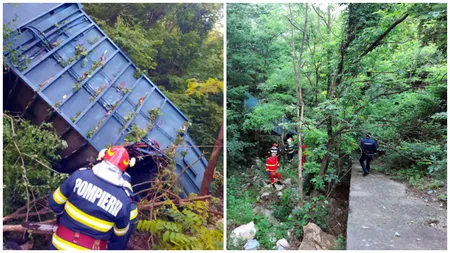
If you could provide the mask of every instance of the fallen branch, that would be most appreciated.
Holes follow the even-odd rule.
[[[38,223],[33,223],[29,222],[31,223],[23,223],[20,225],[3,225],[3,232],[27,232],[31,231],[33,234],[52,235],[56,230],[57,226],[53,225]]]
[[[26,205],[16,210],[15,212],[4,217],[3,218],[3,222],[13,219],[19,215],[22,211],[27,210],[25,209],[29,206]],[[45,201],[46,201],[46,197],[43,197],[41,198],[33,201],[29,204],[33,204],[38,203],[44,200]]]
[[[27,217],[27,213],[14,213],[12,214],[7,216],[3,218],[3,222],[5,222],[14,219],[22,218]],[[47,214],[53,212],[48,208],[44,208],[36,212],[34,212],[28,213],[28,217],[33,216],[37,216]]]

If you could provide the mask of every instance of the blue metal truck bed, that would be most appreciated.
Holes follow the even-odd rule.
[[[146,136],[141,140],[157,151],[169,148],[177,137],[178,131],[188,119],[157,87],[147,76],[143,75],[126,55],[92,20],[82,9],[81,4],[68,3],[66,4],[4,4],[4,23],[10,23],[13,29],[17,27],[22,33],[3,43],[16,51],[20,56],[18,61],[12,61],[12,54],[4,54],[11,68],[9,73],[4,76],[4,109],[23,113],[31,116],[33,124],[40,124],[45,121],[53,123],[58,135],[68,143],[68,147],[60,153],[62,160],[56,168],[62,172],[71,172],[88,163],[87,158],[95,158],[100,150],[107,145],[121,145],[134,124],[141,129],[149,126]],[[207,163],[190,136],[186,133],[183,147],[178,147],[175,159],[178,173],[189,164],[194,163],[181,178],[184,189],[187,193],[198,193]],[[158,110],[162,113],[151,123],[151,111]],[[20,20],[13,25],[14,11]]]

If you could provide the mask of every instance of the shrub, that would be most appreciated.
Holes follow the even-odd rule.
[[[4,112],[3,117],[3,176],[4,180],[3,184],[4,200],[3,211],[4,215],[8,214],[25,205],[28,200],[45,196],[58,187],[67,176],[56,172],[51,169],[51,164],[58,161],[61,158],[57,154],[58,151],[67,147],[67,143],[59,138],[50,123],[44,123],[39,126],[33,125],[28,121],[18,117],[11,116],[8,112]]]

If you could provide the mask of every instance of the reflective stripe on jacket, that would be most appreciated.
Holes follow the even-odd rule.
[[[59,222],[72,231],[88,235],[96,239],[109,241],[111,243],[116,243],[119,247],[124,249],[126,247],[125,236],[128,231],[130,222],[131,202],[123,188],[107,182],[96,176],[91,169],[80,169],[72,174],[66,181],[49,196],[49,206],[55,213],[61,215]]]

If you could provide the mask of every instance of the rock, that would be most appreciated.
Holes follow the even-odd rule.
[[[287,240],[283,238],[284,239],[279,240],[276,242],[276,246],[281,247],[285,248],[283,249],[290,248],[290,246]]]
[[[397,237],[400,237],[400,234],[397,232],[396,231],[394,235]]]
[[[250,221],[250,223],[243,225],[240,226],[236,228],[232,231],[230,235],[230,239],[232,240],[232,244],[236,247],[237,247],[239,242],[241,241],[245,241],[254,239],[255,233],[256,235],[257,230],[254,223]]]
[[[287,186],[291,186],[292,184],[292,179],[290,178],[288,178],[282,182],[283,184]]]
[[[435,192],[433,190],[429,190],[427,193],[429,195],[431,195]]]
[[[286,249],[280,246],[279,246],[275,249],[278,250],[286,250]]]
[[[243,249],[246,250],[257,250],[260,245],[258,241],[256,240],[250,240],[244,245]]]
[[[428,199],[423,200],[427,203],[428,203]]]
[[[444,206],[443,203],[440,203],[440,207],[443,207]]]
[[[284,185],[274,184],[277,191],[282,191],[284,189]]]
[[[304,233],[302,242],[298,250],[331,250],[335,248],[336,242],[336,237],[328,234],[322,231],[320,227],[313,223],[309,223],[305,226],[303,226]]]
[[[431,201],[433,202],[437,202],[440,201],[436,198],[432,198]]]
[[[277,195],[280,199],[281,198],[283,194],[282,192],[278,192]]]
[[[263,200],[269,200],[270,198],[270,193],[266,192],[264,192],[261,196],[260,198]]]
[[[417,238],[416,241],[421,241],[421,239],[419,238]]]
[[[265,187],[262,188],[262,191],[267,191],[273,189],[272,185],[271,184],[267,184],[263,186]]]

